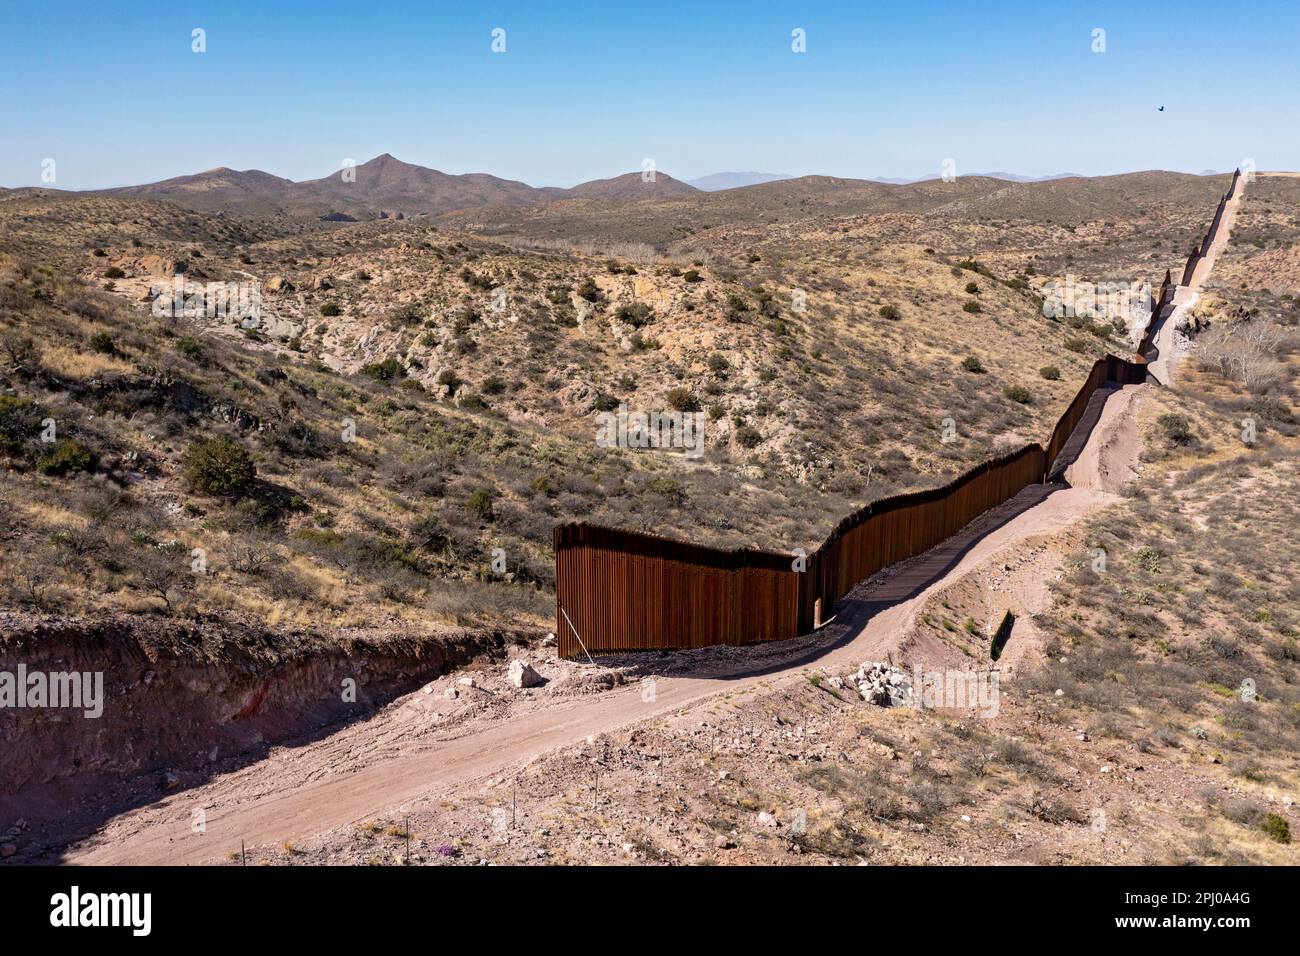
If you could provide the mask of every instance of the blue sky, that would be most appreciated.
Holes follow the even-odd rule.
[[[680,179],[732,169],[858,177],[931,175],[951,156],[959,174],[986,171],[1103,174],[1141,169],[1226,170],[1250,156],[1260,169],[1300,169],[1300,3],[1282,3],[867,3],[527,3],[359,2],[173,4],[4,2],[0,14],[0,186],[39,185],[42,159],[56,159],[57,187],[77,189],[146,182],[223,165],[303,179],[330,174],[348,157],[360,162],[380,153],[455,173],[481,171],[538,185],[564,185],[639,169],[643,157]],[[206,30],[207,53],[191,53],[191,30]],[[807,53],[791,52],[791,29],[806,30]],[[506,53],[491,52],[491,30],[506,30]],[[1106,30],[1106,53],[1091,52],[1093,28]]]

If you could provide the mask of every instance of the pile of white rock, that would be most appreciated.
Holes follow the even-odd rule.
[[[883,707],[901,706],[911,702],[912,689],[910,678],[903,669],[885,662],[864,662],[855,674],[848,679],[855,685],[865,701]]]

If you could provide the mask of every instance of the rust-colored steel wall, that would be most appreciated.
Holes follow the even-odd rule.
[[[981,464],[944,487],[876,501],[843,520],[818,550],[807,556],[805,570],[795,571],[795,555],[746,549],[729,551],[583,523],[560,524],[554,531],[557,591],[557,634],[561,656],[748,643],[793,637],[813,629],[818,598],[827,617],[837,601],[861,580],[890,565],[935,546],[988,509],[1008,500],[1023,488],[1040,480],[1045,469],[1044,450],[1035,443],[1007,456]]]
[[[1048,480],[1054,462],[1083,417],[1094,392],[1105,383],[1136,384],[1146,380],[1152,329],[1177,289],[1168,271],[1136,356],[1132,361],[1110,355],[1098,360],[1052,432],[1045,449],[1036,443],[978,466],[943,487],[879,500],[844,518],[798,572],[793,554],[746,549],[720,550],[659,537],[580,523],[563,524],[554,529],[558,651],[564,657],[627,651],[745,644],[793,637],[814,629],[816,603],[820,600],[824,618],[853,587],[876,572],[934,547],[988,510],[1012,498],[1025,487]],[[1236,172],[1199,249],[1190,256],[1183,276],[1186,283],[1211,244],[1226,205],[1238,186]]]

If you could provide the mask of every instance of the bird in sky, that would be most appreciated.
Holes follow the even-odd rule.
[[[1166,108],[1162,105],[1158,107],[1158,111],[1163,112]]]

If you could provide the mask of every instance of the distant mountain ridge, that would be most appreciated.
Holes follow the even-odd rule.
[[[1061,173],[1035,177],[1009,172],[995,171],[993,172],[962,174],[958,178],[965,177],[995,179],[1011,182],[1023,183],[1042,182],[1071,178],[1086,178],[1082,174],[1070,173]],[[881,177],[874,177],[869,181],[893,185],[906,185],[940,179],[940,175],[932,174],[923,177],[913,178]]]
[[[1079,179],[1069,172],[1033,178],[1006,172],[958,175],[962,193],[928,193],[941,182],[939,175],[912,179],[856,179],[823,175],[795,176],[757,172],[719,172],[687,183],[658,170],[652,179],[638,172],[581,183],[570,188],[540,187],[483,173],[452,174],[405,162],[385,153],[363,163],[313,180],[295,181],[255,169],[241,171],[222,167],[147,184],[89,191],[90,195],[149,199],[173,203],[187,209],[269,224],[280,231],[296,232],[314,225],[411,217],[459,217],[508,229],[532,215],[525,209],[547,207],[546,220],[577,221],[612,203],[678,203],[688,218],[706,217],[752,207],[787,210],[790,215],[809,202],[828,212],[901,210],[952,201],[975,202],[975,194],[991,195],[1004,188]],[[1073,205],[1078,211],[1095,204],[1083,201]],[[1017,192],[1012,205],[1027,201]],[[906,186],[921,192],[893,192]],[[1013,198],[999,194],[1001,203]]]
[[[749,171],[751,172],[718,172],[687,181],[688,184],[701,191],[710,192],[762,184],[769,182],[786,180],[796,178],[790,175]]]
[[[294,181],[255,169],[240,171],[222,167],[148,184],[91,191],[95,195],[152,199],[170,202],[201,212],[224,213],[240,218],[345,221],[437,214],[482,206],[532,205],[564,199],[609,199],[623,201],[678,198],[699,192],[693,187],[662,172],[647,180],[640,172],[583,183],[569,189],[535,186],[482,173],[452,174],[405,162],[385,153],[366,162],[313,180]]]

